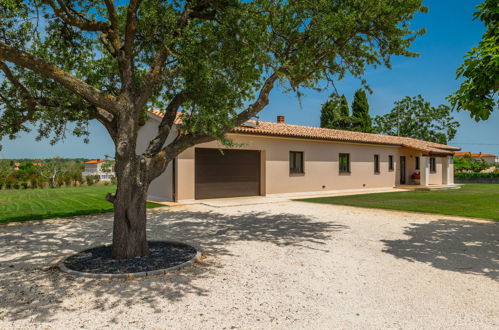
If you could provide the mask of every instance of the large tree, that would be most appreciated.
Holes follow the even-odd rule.
[[[354,99],[352,103],[352,115],[353,129],[357,131],[366,132],[372,132],[372,121],[371,117],[369,113],[369,106],[366,94],[363,89],[358,89],[354,95]]]
[[[474,15],[475,19],[479,19],[486,25],[486,30],[479,44],[466,54],[464,62],[457,70],[457,78],[465,78],[456,92],[448,97],[453,106],[460,110],[462,109],[470,112],[471,117],[478,121],[488,119],[492,111],[497,109],[499,105],[499,1],[495,0],[486,0],[478,6],[478,10]]]
[[[396,102],[394,108],[387,114],[375,117],[374,131],[378,133],[399,136],[410,137],[438,143],[445,144],[454,137],[460,124],[451,115],[452,110],[449,106],[441,104],[437,107],[431,106],[430,102],[425,101],[421,95],[414,97],[408,96],[401,100]]]
[[[0,69],[4,76],[0,89],[1,110],[0,135],[16,136],[32,125],[38,127],[39,137],[51,137],[54,142],[65,135],[67,122],[75,122],[73,134],[86,136],[88,120],[96,119],[107,129],[115,145],[116,172],[118,183],[116,193],[106,198],[114,205],[113,255],[116,259],[148,255],[146,235],[146,196],[149,185],[180,152],[196,144],[217,139],[225,142],[225,134],[254,116],[268,104],[270,93],[278,81],[289,90],[316,86],[319,81],[341,79],[346,73],[361,78],[367,66],[389,65],[391,55],[416,56],[407,49],[421,31],[410,31],[409,21],[417,11],[426,11],[421,0],[383,0],[375,1],[353,0],[257,0],[253,1],[233,0],[133,0],[127,1],[5,0],[0,2]],[[146,111],[152,107],[163,109],[164,116],[154,137],[143,153],[136,150],[138,132],[146,117]],[[179,110],[182,119],[178,134],[173,137],[173,142],[165,144]]]

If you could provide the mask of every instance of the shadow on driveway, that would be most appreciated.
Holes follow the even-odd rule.
[[[321,222],[305,216],[285,213],[275,214],[260,212],[243,213],[233,216],[215,212],[170,211],[158,209],[150,211],[148,217],[149,239],[171,239],[178,240],[200,246],[207,258],[191,267],[169,275],[144,278],[131,281],[121,280],[94,280],[75,277],[59,272],[55,264],[58,259],[94,245],[105,244],[111,242],[112,215],[106,215],[33,223],[27,223],[14,226],[0,226],[0,312],[0,319],[12,321],[29,318],[36,322],[49,322],[56,313],[105,311],[114,317],[115,323],[126,311],[128,306],[139,304],[145,305],[160,313],[159,301],[177,301],[187,294],[208,295],[209,291],[203,287],[203,278],[216,276],[217,269],[223,266],[217,257],[230,254],[228,247],[232,242],[243,241],[265,242],[280,246],[299,246],[304,248],[319,249],[332,234],[348,227],[328,222]],[[72,295],[86,295],[85,305],[72,302]]]
[[[383,251],[397,257],[413,262],[421,262],[429,264],[439,269],[486,276],[495,280],[499,280],[499,222],[460,221],[442,219],[423,224],[413,224],[405,229],[404,233],[409,239],[389,240],[382,240],[386,247]]]

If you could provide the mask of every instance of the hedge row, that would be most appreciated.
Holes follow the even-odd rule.
[[[456,172],[454,175],[455,178],[461,178],[465,179],[472,178],[499,178],[499,172],[482,173],[478,172]]]

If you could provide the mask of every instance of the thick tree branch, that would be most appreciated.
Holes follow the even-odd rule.
[[[269,95],[272,90],[274,86],[275,81],[279,78],[279,72],[283,71],[283,69],[280,69],[270,75],[265,81],[259,93],[257,100],[250,105],[243,111],[237,115],[234,122],[234,126],[238,126],[249,120],[260,112],[264,107],[268,105],[269,101]],[[229,128],[228,130],[233,129]]]
[[[76,78],[69,73],[62,70],[55,65],[26,52],[14,48],[0,42],[0,60],[7,61],[31,70],[43,76],[54,80],[75,94],[81,97],[91,104],[105,109],[116,115],[121,109],[116,97],[103,92],[92,86]]]
[[[127,18],[125,32],[124,50],[127,57],[133,58],[133,42],[135,38],[137,30],[138,24],[137,16],[137,12],[142,0],[131,0],[128,7],[127,12]]]
[[[97,21],[93,21],[86,18],[80,13],[75,10],[71,7],[68,7],[63,0],[57,0],[57,4],[52,0],[44,0],[52,9],[57,17],[61,18],[64,22],[72,26],[74,26],[86,31],[94,32],[99,31],[107,31],[110,27],[108,23],[104,22]]]
[[[151,140],[148,147],[144,153],[144,155],[150,157],[159,152],[160,152],[167,138],[171,131],[171,129],[177,116],[177,112],[180,107],[183,103],[186,97],[186,93],[182,92],[173,97],[173,98],[167,107],[161,122],[158,127],[157,134],[155,138]]]

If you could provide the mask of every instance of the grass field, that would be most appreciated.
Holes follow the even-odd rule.
[[[499,220],[499,185],[495,184],[470,184],[464,185],[461,189],[453,190],[429,191],[415,191],[386,193],[368,194],[347,196],[312,198],[314,199],[301,199],[301,201],[373,208],[432,213]]]
[[[90,214],[103,213],[112,211],[112,204],[104,199],[106,193],[115,191],[116,186],[84,186],[82,187],[71,187],[65,188],[43,189],[13,190],[0,190],[0,223],[29,220],[43,219],[59,217],[65,217]],[[148,203],[149,208],[161,206],[153,203]]]

